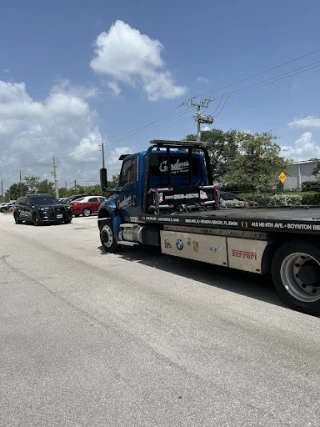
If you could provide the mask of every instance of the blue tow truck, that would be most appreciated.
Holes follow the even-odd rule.
[[[213,184],[208,151],[203,143],[191,141],[175,141],[153,140],[147,150],[136,154],[122,155],[119,160],[123,161],[117,187],[113,190],[107,189],[107,171],[104,167],[99,171],[102,191],[111,193],[109,199],[99,207],[98,224],[102,246],[108,252],[115,253],[120,245],[132,245],[159,246],[163,254],[195,260],[258,274],[271,273],[273,283],[281,299],[288,305],[296,310],[315,315],[320,315],[320,209],[316,207],[294,207],[266,208],[250,207],[233,209],[221,208],[219,204],[219,189]]]

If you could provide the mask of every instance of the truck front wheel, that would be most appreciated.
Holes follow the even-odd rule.
[[[306,242],[291,241],[284,244],[278,249],[273,258],[271,271],[274,285],[280,297],[286,304],[299,311],[313,315],[320,315],[320,247]]]
[[[101,243],[106,252],[113,253],[117,251],[118,246],[117,241],[114,235],[113,227],[111,219],[107,219],[103,221],[102,222],[100,226],[100,237]]]

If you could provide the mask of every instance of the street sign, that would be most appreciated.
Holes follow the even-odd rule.
[[[286,180],[286,174],[283,172],[281,172],[278,178],[279,178],[279,179],[282,183],[283,184]]]

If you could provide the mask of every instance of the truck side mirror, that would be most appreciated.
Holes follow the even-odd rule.
[[[100,180],[101,190],[105,192],[107,191],[108,184],[107,183],[107,169],[105,168],[101,168],[100,171]]]

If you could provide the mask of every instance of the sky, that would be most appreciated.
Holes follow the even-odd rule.
[[[19,180],[19,173],[52,180],[52,156],[56,159],[59,186],[72,186],[74,181],[87,185],[98,182],[101,163],[100,144],[104,140],[106,161],[109,176],[119,171],[121,163],[118,159],[121,154],[141,151],[147,148],[151,139],[180,139],[196,131],[195,108],[190,104],[209,98],[210,102],[205,112],[214,115],[214,123],[208,128],[236,129],[254,132],[272,131],[286,156],[298,161],[320,157],[320,109],[318,89],[320,70],[320,35],[319,27],[320,3],[316,0],[268,0],[230,0],[223,2],[205,0],[201,2],[168,0],[119,0],[115,2],[99,0],[84,1],[0,0],[0,179],[4,179],[4,190]]]

